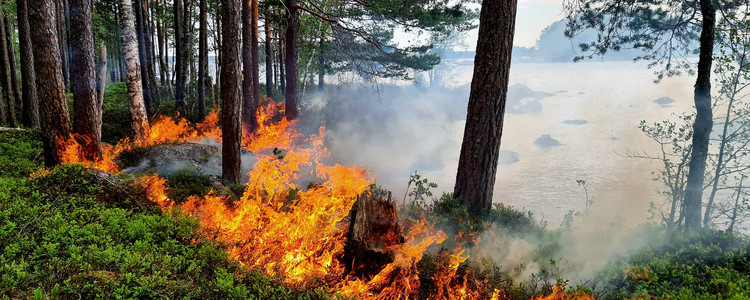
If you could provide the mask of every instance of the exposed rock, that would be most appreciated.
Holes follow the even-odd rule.
[[[157,174],[163,176],[174,174],[176,171],[188,168],[196,170],[200,176],[211,178],[217,178],[221,176],[221,147],[219,143],[214,144],[193,142],[188,142],[180,144],[170,144],[154,146],[148,149],[141,160],[136,164],[132,166],[124,166],[123,173],[144,173],[153,168]],[[256,161],[254,155],[250,152],[242,149],[242,160],[243,166],[251,166]]]
[[[534,142],[535,144],[541,148],[546,149],[553,147],[560,146],[564,145],[557,140],[553,138],[548,134],[544,134],[546,135],[543,135]]]

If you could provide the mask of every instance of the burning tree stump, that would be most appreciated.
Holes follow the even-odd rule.
[[[362,193],[358,198],[349,214],[349,227],[343,260],[346,272],[361,277],[369,277],[376,274],[386,265],[394,260],[393,254],[389,250],[392,246],[403,243],[401,232],[396,211],[396,203],[392,200],[390,191],[382,190],[373,190]]]

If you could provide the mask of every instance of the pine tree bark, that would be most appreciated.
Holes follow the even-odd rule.
[[[207,7],[206,0],[199,0],[199,40],[198,85],[198,113],[201,118],[206,115],[206,110],[205,91],[207,71],[208,56],[207,37]]]
[[[254,105],[253,112],[257,111],[257,108],[260,104],[260,96],[259,73],[259,33],[258,29],[259,11],[259,5],[258,0],[252,0],[252,16],[251,20],[252,32],[251,39],[252,65],[251,69],[252,77],[251,76],[252,84],[252,97],[254,100]],[[257,125],[256,122],[255,113],[253,113],[252,123],[255,129]]]
[[[189,83],[191,77],[194,73],[192,69],[194,65],[194,59],[192,42],[193,40],[192,33],[193,25],[192,21],[193,3],[191,0],[183,0],[182,27],[182,39],[180,51],[184,52],[180,56],[183,57],[182,64],[182,72],[181,76],[183,81],[183,93],[187,99],[190,95]]]
[[[92,2],[88,0],[70,0],[70,24],[71,30],[69,34],[71,57],[71,89],[74,99],[74,132],[84,137],[84,157],[89,160],[94,160],[101,156],[100,142],[101,138],[101,107],[98,103],[96,89],[96,67],[94,59],[93,31],[92,26]]]
[[[7,122],[7,118],[6,113],[7,113],[5,105],[5,104],[0,98],[0,124],[4,124]],[[1,99],[1,95],[0,97]]]
[[[66,89],[70,82],[69,79],[68,56],[67,29],[65,17],[66,15],[67,8],[66,8],[63,0],[56,0],[56,15],[58,34],[59,38],[58,40],[59,44],[64,82]]]
[[[27,0],[16,0],[18,24],[19,44],[20,56],[22,85],[23,119],[23,123],[25,127],[37,129],[40,128],[39,101],[37,96],[36,79],[33,63],[34,63],[28,15]]]
[[[66,139],[71,133],[70,119],[66,100],[59,43],[57,39],[57,25],[54,11],[55,7],[53,0],[28,0],[28,11],[29,23],[35,25],[29,29],[33,47],[34,67],[37,78],[38,97],[41,101],[40,106],[42,136],[45,162],[46,166],[50,167],[61,163],[60,150],[55,143],[60,139]]]
[[[222,51],[217,51],[217,57],[218,61],[216,63],[215,75],[216,81],[216,88],[217,92],[213,94],[216,96],[215,103],[219,103],[221,82],[221,69]],[[218,12],[215,15],[215,21],[217,34],[216,35],[216,45],[217,49],[222,49],[223,45],[221,21],[222,14]]]
[[[279,42],[279,51],[278,49],[279,57],[278,69],[279,77],[279,88],[282,94],[286,96],[286,79],[284,63],[285,59],[285,54],[283,42],[280,37]]]
[[[183,30],[182,26],[183,12],[183,0],[174,0],[174,29],[175,51],[175,106],[178,111],[183,111],[186,105],[185,100],[185,80],[184,76],[185,72],[183,69],[183,60],[184,60],[182,48],[187,47],[183,43]]]
[[[265,73],[266,81],[266,97],[272,97],[273,93],[273,78],[274,80],[273,63],[272,38],[271,34],[270,25],[270,6],[265,13],[265,21],[264,28],[266,41],[265,44],[265,49],[266,75]]]
[[[8,112],[8,122],[11,127],[18,127],[16,116],[15,107],[16,101],[12,90],[10,62],[10,56],[9,56],[6,33],[4,29],[6,27],[4,14],[0,10],[0,77],[2,89],[3,99],[5,101]]]
[[[138,50],[138,43],[135,30],[134,11],[132,5],[131,0],[120,0],[120,10],[122,17],[122,28],[123,52],[126,69],[126,82],[128,89],[129,107],[131,114],[131,121],[135,142],[143,142],[148,135],[149,125],[143,96],[142,77],[140,73],[140,62]]]
[[[711,103],[711,69],[715,32],[716,12],[711,0],[700,0],[702,19],[702,29],[700,39],[700,49],[696,83],[694,87],[694,101],[697,112],[693,128],[692,149],[686,185],[686,193],[684,202],[685,224],[687,230],[698,231],[701,227],[701,216],[703,187],[710,136],[713,125],[713,119]]]
[[[147,40],[148,34],[145,25],[146,21],[144,15],[143,0],[134,0],[134,5],[135,25],[138,44],[138,49],[142,79],[143,92],[143,96],[147,114],[149,116],[153,116],[154,90],[150,78],[148,52],[149,54],[149,48]]]
[[[99,114],[98,118],[99,124],[99,129],[101,126],[102,116],[102,112],[104,108],[104,94],[106,85],[107,71],[107,48],[104,44],[99,47],[99,55],[97,56],[96,67],[97,72],[96,91],[97,107],[101,108],[98,110]]]
[[[235,184],[240,182],[240,157],[241,131],[241,78],[239,57],[240,57],[239,25],[241,20],[240,15],[241,5],[240,0],[222,0],[222,27],[223,45],[222,49],[221,72],[222,116],[222,176],[224,181]]]
[[[155,62],[153,50],[152,30],[150,20],[148,2],[147,0],[138,0],[142,22],[143,39],[144,43],[143,48],[144,48],[145,68],[144,78],[143,81],[147,82],[148,92],[151,98],[150,105],[153,113],[153,107],[159,104],[159,95],[157,87],[154,62]]]
[[[285,38],[286,56],[285,61],[286,71],[285,104],[285,113],[288,120],[295,120],[298,116],[298,97],[297,92],[298,69],[297,64],[298,60],[297,53],[297,41],[299,21],[299,9],[297,6],[297,0],[285,0],[286,6],[288,10],[287,15],[287,25]]]
[[[255,117],[258,104],[258,97],[255,93],[257,77],[256,73],[257,67],[253,62],[257,62],[257,3],[253,4],[253,0],[242,0],[242,38],[243,36],[242,45],[243,79],[242,88],[243,86],[243,98],[242,121],[243,125],[248,132],[253,132],[257,126],[255,121]]]
[[[22,100],[20,93],[20,88],[18,78],[16,62],[16,56],[13,36],[12,32],[15,32],[13,25],[9,18],[5,16],[5,27],[6,43],[8,47],[9,61],[10,72],[11,80],[11,87],[14,97],[17,106],[23,107]]]
[[[159,69],[160,81],[163,87],[169,87],[170,85],[168,79],[169,77],[168,72],[168,68],[166,62],[168,58],[165,54],[165,37],[162,27],[161,18],[158,13],[155,16],[158,46],[159,60],[158,58],[159,65]],[[161,7],[161,3],[157,0],[155,10],[159,11]]]
[[[453,196],[461,199],[476,213],[481,214],[487,212],[491,209],[503,127],[504,113],[506,105],[508,80],[509,80],[515,21],[517,0],[483,0],[480,15],[479,33],[464,134]]]
[[[117,37],[118,45],[120,50],[118,56],[117,54],[117,59],[116,63],[118,64],[118,81],[121,82],[125,81],[126,76],[125,75],[124,50],[123,42],[122,37],[123,35],[122,30],[123,26],[120,17],[121,9],[119,6],[119,0],[115,8],[116,9],[115,16],[115,23],[117,27],[117,33],[118,39]]]

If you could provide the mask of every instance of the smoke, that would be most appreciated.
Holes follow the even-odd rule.
[[[549,265],[538,261],[541,253],[565,261],[555,266],[562,275],[574,282],[590,279],[611,261],[619,261],[646,245],[655,246],[653,240],[643,240],[635,228],[648,221],[650,204],[661,201],[651,174],[660,164],[619,155],[629,150],[657,151],[654,144],[637,129],[640,120],[659,121],[677,111],[690,109],[690,87],[690,78],[667,78],[659,85],[653,85],[651,71],[642,63],[616,62],[611,63],[547,64],[522,64],[513,66],[494,199],[532,213],[551,230],[557,228],[567,214],[575,215],[569,229],[557,231],[554,242],[559,245],[550,251],[550,241],[511,233],[496,235],[501,229],[492,230],[492,236],[482,236],[476,255],[490,257],[515,279],[523,283]],[[439,187],[432,190],[435,198],[442,192],[452,192],[465,122],[471,66],[462,61],[447,61],[452,76],[447,76],[443,87],[392,84],[377,86],[347,85],[329,86],[324,92],[308,97],[300,124],[312,132],[322,122],[326,122],[326,141],[332,163],[364,165],[377,176],[377,183],[399,195],[406,192],[410,174],[416,171]],[[669,107],[652,102],[661,97],[676,99]],[[589,199],[594,202],[586,212],[586,190],[575,182],[585,180]]]

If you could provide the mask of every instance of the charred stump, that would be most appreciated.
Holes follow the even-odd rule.
[[[386,265],[393,262],[394,258],[391,247],[403,243],[401,232],[396,211],[396,203],[392,200],[390,191],[382,190],[373,190],[362,193],[358,198],[349,214],[349,230],[347,234],[347,242],[345,246],[343,261],[346,272],[363,278],[370,277],[376,274]]]

